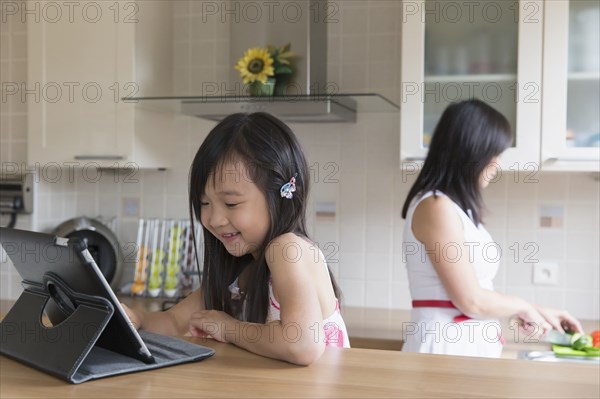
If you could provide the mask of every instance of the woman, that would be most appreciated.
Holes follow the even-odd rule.
[[[517,316],[528,337],[539,338],[553,328],[561,332],[565,329],[581,333],[581,325],[568,312],[534,305],[517,297],[494,292],[492,281],[497,271],[499,260],[498,247],[481,223],[483,204],[481,192],[495,176],[500,154],[511,145],[511,128],[505,117],[488,105],[478,100],[468,100],[448,106],[436,127],[424,165],[403,206],[402,215],[406,220],[403,242],[403,250],[407,265],[410,290],[413,301],[412,322],[405,329],[404,351],[490,357],[500,357],[503,340],[497,318]]]

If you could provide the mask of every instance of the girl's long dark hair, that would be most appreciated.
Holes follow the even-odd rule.
[[[203,226],[204,244],[204,264],[202,274],[201,287],[206,309],[222,310],[235,317],[241,316],[232,300],[228,287],[244,268],[250,267],[245,299],[247,312],[246,317],[247,321],[262,323],[266,321],[269,302],[268,295],[268,281],[270,276],[265,257],[266,246],[276,237],[289,232],[308,238],[305,217],[309,187],[309,169],[299,142],[288,126],[270,114],[259,112],[250,114],[239,113],[230,115],[213,128],[199,148],[190,169],[189,193],[190,215],[193,227],[195,219],[200,220],[201,215],[200,198],[209,180],[219,178],[215,176],[227,161],[243,162],[248,174],[239,178],[249,178],[265,195],[270,218],[270,227],[264,242],[258,250],[256,260],[250,255],[235,257],[228,253],[222,243]],[[280,187],[294,176],[296,180],[296,189],[292,199],[281,198]],[[334,291],[339,298],[339,291],[330,270]]]
[[[430,191],[439,190],[448,196],[466,212],[471,211],[473,221],[477,226],[480,222],[483,205],[480,183],[480,177],[485,167],[512,144],[511,126],[503,115],[482,101],[473,99],[449,105],[443,113],[435,129],[424,164],[403,205],[402,217],[406,218],[408,209],[414,198]]]

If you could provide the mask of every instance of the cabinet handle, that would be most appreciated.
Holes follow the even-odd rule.
[[[406,161],[424,161],[425,159],[425,157],[407,157],[403,160]]]
[[[79,160],[122,160],[126,157],[118,155],[117,155],[78,155],[74,156],[74,159]]]
[[[551,157],[546,159],[546,161],[551,162],[563,161],[576,162],[596,162],[600,161],[600,158],[596,157],[585,157],[587,158],[581,157]]]

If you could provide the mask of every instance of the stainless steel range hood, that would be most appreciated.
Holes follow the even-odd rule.
[[[226,95],[216,96],[205,95],[182,97],[141,97],[123,99],[127,101],[134,100],[147,107],[164,109],[168,108],[172,111],[206,119],[218,121],[231,113],[264,111],[274,114],[284,121],[305,123],[320,122],[356,122],[356,112],[397,112],[399,107],[380,95],[367,93],[355,94],[343,93],[343,89],[333,82],[327,81],[327,18],[315,16],[315,10],[326,10],[327,4],[322,0],[310,0],[304,1],[284,0],[277,2],[277,10],[291,10],[295,13],[272,12],[269,16],[265,15],[257,21],[247,18],[242,18],[229,24],[230,34],[229,59],[231,65],[228,82],[220,82],[219,87],[226,87]],[[248,48],[270,45],[280,46],[291,42],[291,49],[297,56],[293,61],[294,74],[291,80],[283,90],[283,94],[276,95],[272,97],[248,97],[248,87],[241,84],[241,79],[233,66]]]
[[[238,112],[268,112],[288,122],[355,122],[357,105],[355,100],[349,97],[340,97],[334,98],[330,96],[326,97],[308,96],[301,99],[292,97],[282,98],[278,97],[266,98],[236,99],[227,102],[227,97],[206,99],[185,99],[181,101],[181,109],[183,114],[201,117],[206,119],[218,121],[230,114]]]
[[[219,121],[228,115],[238,112],[256,112],[260,111],[272,113],[284,121],[294,123],[351,122],[355,122],[357,113],[380,112],[378,113],[398,112],[399,107],[381,95],[374,93],[356,93],[354,94],[320,95],[257,97],[226,96],[192,97],[144,97],[123,99],[129,102],[139,103],[146,108],[159,111],[165,111],[193,116],[215,121]]]

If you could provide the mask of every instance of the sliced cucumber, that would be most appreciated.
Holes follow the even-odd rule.
[[[575,342],[572,341],[571,347],[576,350],[583,350],[586,348],[592,347],[592,337],[588,335],[581,335],[581,336],[574,341]]]

